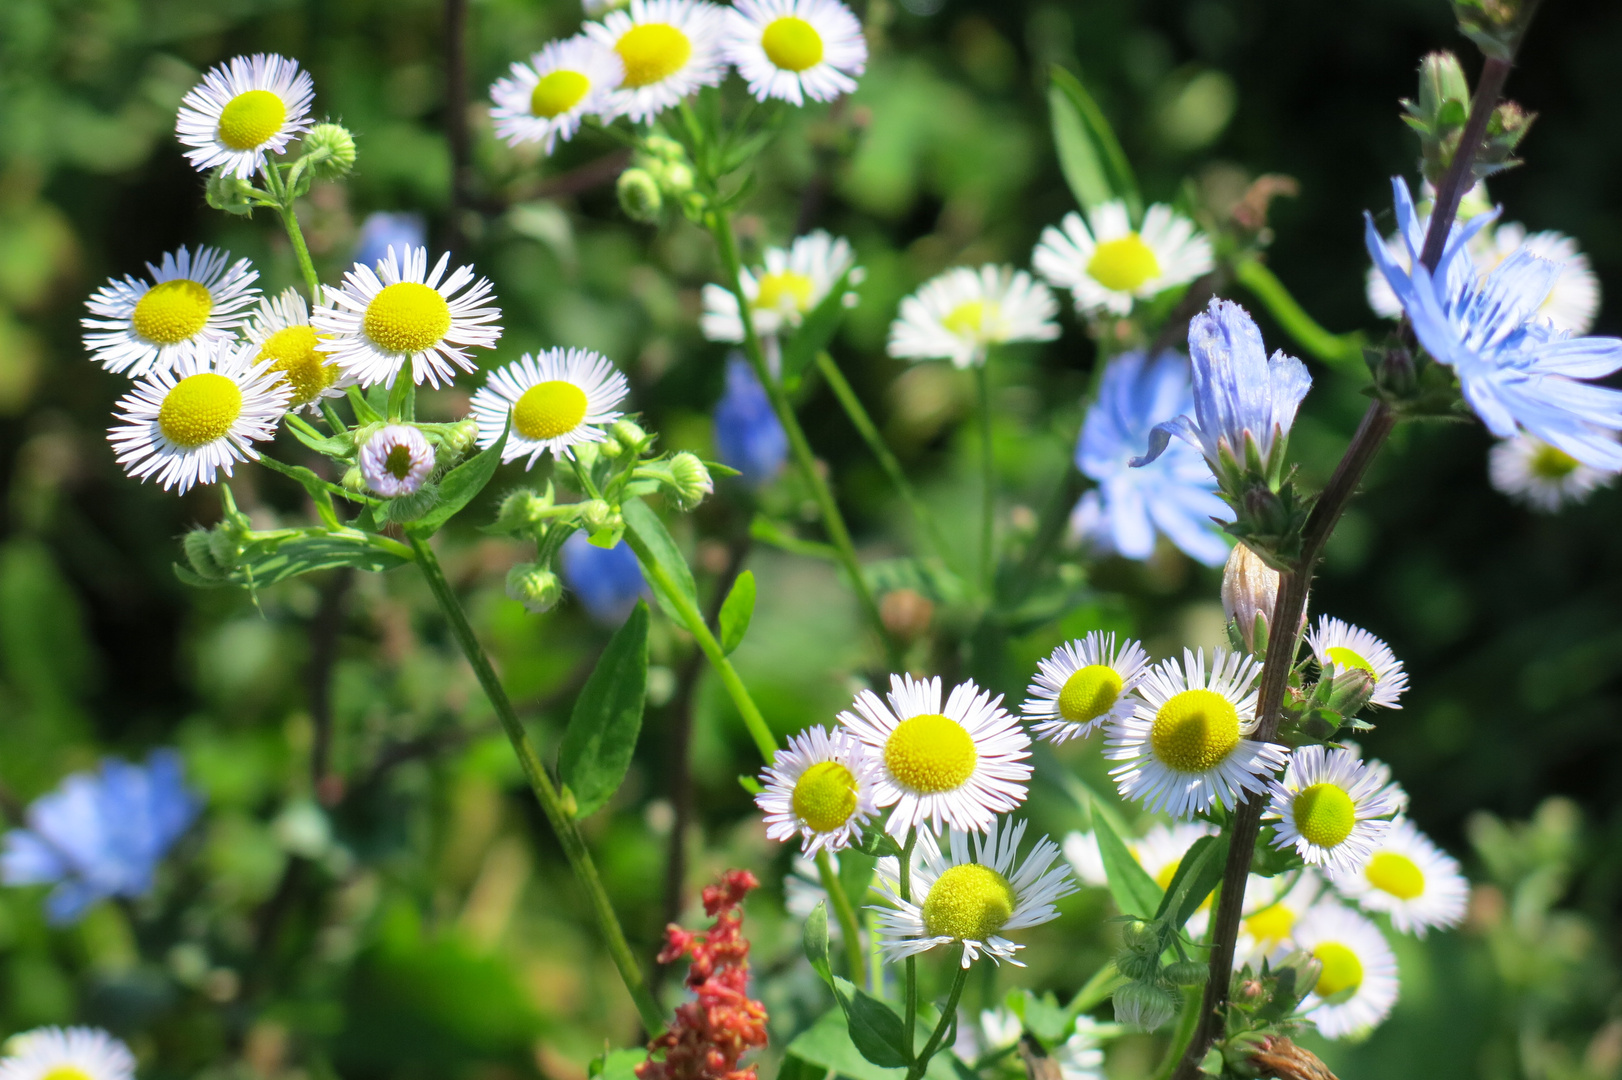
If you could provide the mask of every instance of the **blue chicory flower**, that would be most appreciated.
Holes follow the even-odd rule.
[[[27,811],[27,827],[8,831],[0,858],[0,880],[9,885],[56,883],[46,900],[47,917],[56,926],[76,922],[94,902],[110,896],[138,897],[150,891],[156,866],[193,822],[202,806],[201,799],[185,785],[180,757],[173,750],[157,750],[142,765],[107,759],[98,772],[71,774],[55,792],[38,798]]]
[[[714,410],[714,441],[720,462],[741,472],[743,481],[751,487],[758,488],[771,481],[781,469],[788,453],[788,442],[785,432],[773,411],[765,390],[747,362],[733,356],[727,363],[727,388]]]
[[[592,620],[606,626],[618,626],[627,618],[639,599],[650,594],[635,555],[622,540],[608,550],[591,544],[586,533],[577,531],[569,536],[560,551],[559,566],[565,584],[578,598]]]
[[[1490,273],[1479,278],[1468,256],[1459,257],[1469,239],[1495,215],[1480,215],[1464,226],[1454,225],[1435,272],[1427,272],[1419,258],[1426,230],[1405,181],[1394,177],[1392,186],[1400,236],[1410,251],[1411,269],[1402,268],[1391,256],[1366,213],[1366,244],[1372,259],[1397,296],[1421,344],[1435,360],[1454,369],[1465,400],[1493,433],[1504,439],[1524,430],[1595,469],[1622,470],[1622,447],[1605,432],[1622,430],[1622,392],[1578,380],[1603,377],[1622,369],[1622,339],[1571,335],[1538,316],[1564,266],[1522,249],[1509,256]]]
[[[1217,483],[1198,450],[1181,442],[1169,446],[1150,463],[1135,469],[1129,463],[1148,443],[1155,426],[1195,407],[1189,360],[1170,350],[1150,360],[1144,351],[1131,351],[1111,360],[1103,375],[1097,400],[1088,410],[1074,455],[1078,469],[1098,484],[1079,501],[1072,515],[1072,529],[1096,547],[1133,559],[1147,559],[1153,551],[1158,530],[1196,561],[1213,566],[1224,562],[1229,548],[1211,519],[1231,521],[1234,514],[1216,494]]]
[[[386,258],[391,245],[399,256],[409,249],[424,246],[426,242],[426,225],[422,215],[408,212],[373,212],[364,219],[357,242],[354,258],[356,263],[369,267]]]

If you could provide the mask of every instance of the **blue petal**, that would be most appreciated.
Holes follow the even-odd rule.
[[[70,873],[69,868],[55,849],[36,834],[25,829],[12,829],[5,834],[3,854],[0,854],[0,880],[9,885],[27,885],[57,881]]]

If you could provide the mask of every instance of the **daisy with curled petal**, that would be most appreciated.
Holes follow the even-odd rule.
[[[1270,779],[1288,759],[1287,748],[1246,738],[1254,730],[1257,695],[1253,685],[1259,666],[1252,657],[1215,648],[1208,672],[1204,653],[1185,649],[1182,663],[1172,658],[1150,669],[1138,683],[1135,714],[1112,721],[1107,728],[1104,757],[1122,762],[1111,771],[1123,797],[1142,802],[1148,808],[1186,819],[1217,804],[1231,809],[1245,791],[1265,793]]]
[[[1404,807],[1405,797],[1388,779],[1388,770],[1366,766],[1352,749],[1308,745],[1294,749],[1284,776],[1270,785],[1271,801],[1262,819],[1276,821],[1273,847],[1283,849],[1292,846],[1307,865],[1321,866],[1331,873],[1351,873],[1363,865],[1391,826],[1387,819]]]
[[[629,391],[626,379],[606,358],[590,350],[553,348],[535,356],[526,353],[514,362],[491,373],[487,383],[472,396],[471,408],[478,425],[478,445],[486,449],[495,444],[512,421],[502,456],[504,462],[528,456],[526,468],[532,468],[543,453],[550,450],[555,458],[572,458],[572,447],[604,440],[603,428],[624,415],[619,409]]]
[[[1129,715],[1135,706],[1131,695],[1149,659],[1140,642],[1125,638],[1117,647],[1116,634],[1092,631],[1083,640],[1061,643],[1048,658],[1041,660],[1021,709],[1025,720],[1034,723],[1033,734],[1058,744],[1088,734],[1116,717]]]
[[[499,308],[485,305],[492,297],[492,285],[464,265],[445,277],[450,254],[443,255],[429,272],[425,247],[397,252],[391,246],[387,256],[372,267],[357,263],[345,274],[342,289],[326,288],[327,303],[317,308],[312,317],[313,328],[331,341],[325,350],[346,374],[364,388],[380,383],[391,386],[402,367],[409,362],[414,383],[427,381],[435,388],[454,379],[456,370],[473,371],[477,367],[467,350],[472,347],[493,348],[503,331],[493,323],[501,317]]]
[[[87,300],[86,306],[93,317],[82,319],[85,347],[105,369],[137,378],[171,366],[179,355],[190,348],[232,341],[259,292],[253,284],[259,276],[245,258],[228,265],[229,256],[217,248],[184,248],[164,255],[159,265],[147,264],[148,280],[143,282],[130,275],[110,281]]]
[[[861,839],[862,827],[878,812],[873,797],[873,759],[863,744],[850,733],[838,729],[831,735],[818,724],[791,739],[787,748],[778,750],[771,765],[760,775],[764,790],[754,800],[765,816],[768,838],[785,842],[799,834],[804,855],[814,855],[820,850],[835,852]]]
[[[1456,926],[1464,919],[1470,889],[1457,861],[1436,846],[1405,817],[1397,817],[1368,860],[1357,872],[1332,877],[1335,887],[1366,910],[1388,914],[1394,929],[1423,938],[1429,929]]]
[[[1333,617],[1322,616],[1306,638],[1321,669],[1333,666],[1341,671],[1357,668],[1369,674],[1375,685],[1369,704],[1396,709],[1402,708],[1398,701],[1407,687],[1407,677],[1402,664],[1384,642],[1369,632]]]
[[[929,821],[938,833],[943,823],[964,832],[990,827],[998,813],[1011,810],[1024,800],[1032,767],[1028,762],[1030,741],[1016,719],[1001,708],[1001,696],[994,699],[970,680],[956,686],[942,707],[942,685],[939,676],[926,680],[892,674],[890,692],[884,700],[868,689],[858,693],[853,710],[840,713],[839,721],[876,752],[874,801],[878,807],[894,806],[886,831],[901,840],[912,827]]]
[[[959,368],[984,365],[990,346],[1011,342],[1054,340],[1060,331],[1054,320],[1059,308],[1050,290],[1024,271],[1005,266],[986,265],[979,268],[956,267],[925,283],[917,292],[902,301],[899,317],[891,324],[888,347],[891,357],[915,360],[948,359]]]
[[[808,313],[817,308],[845,275],[852,286],[862,281],[862,269],[855,266],[855,253],[848,241],[818,229],[795,239],[789,248],[767,248],[763,254],[764,267],[740,269],[739,282],[748,304],[754,329],[760,337],[773,337],[798,327]],[[704,313],[699,323],[707,340],[726,342],[742,342],[745,336],[737,301],[731,290],[712,282],[703,288]],[[845,303],[855,304],[854,293],[846,293]]]
[[[719,46],[724,10],[704,0],[631,0],[628,9],[607,12],[601,23],[586,23],[584,33],[619,56],[624,74],[618,88],[609,93],[602,108],[605,118],[628,116],[632,121],[647,122],[703,86],[719,85],[728,70]]]
[[[270,361],[270,370],[278,374],[291,390],[289,411],[305,410],[315,414],[322,399],[340,396],[352,380],[322,352],[323,338],[313,329],[305,299],[291,287],[275,297],[263,297],[246,330],[246,339],[258,346],[257,361]]]
[[[855,77],[864,73],[868,51],[859,20],[840,0],[738,0],[726,12],[721,48],[726,60],[735,65],[758,101],[777,98],[799,106],[806,100],[829,101],[856,90]]]
[[[211,69],[185,97],[177,115],[176,132],[181,143],[192,148],[185,155],[200,172],[220,168],[228,175],[246,180],[265,167],[267,153],[284,154],[287,143],[310,128],[309,108],[313,98],[313,79],[295,61],[273,54],[258,54],[251,57],[239,56]]]
[[[235,462],[259,458],[251,443],[270,440],[287,408],[292,388],[264,361],[256,361],[257,347],[251,343],[234,343],[184,354],[171,368],[148,375],[118,402],[117,424],[108,431],[117,461],[133,479],[156,478],[165,490],[175,486],[182,495],[194,485],[213,483],[219,470],[230,476]]]
[[[994,816],[982,833],[947,830],[948,850],[943,853],[933,834],[922,830],[912,856],[911,893],[918,901],[902,899],[898,858],[881,859],[878,869],[891,908],[875,908],[875,925],[885,958],[893,962],[943,945],[962,944],[961,964],[965,969],[981,954],[1023,966],[1014,956],[1022,946],[1002,936],[1004,932],[1039,925],[1058,917],[1054,901],[1076,891],[1066,867],[1054,865],[1060,857],[1059,848],[1044,836],[1016,868],[1017,850],[1028,822],[1000,823]]]
[[[1316,1024],[1320,1033],[1330,1039],[1361,1035],[1376,1026],[1388,1016],[1397,999],[1399,986],[1396,956],[1375,924],[1356,912],[1330,901],[1308,910],[1295,929],[1295,944],[1319,960],[1323,966],[1316,987],[1303,1004],[1303,1016]]]
[[[1554,513],[1566,506],[1583,502],[1594,491],[1615,482],[1619,472],[1591,467],[1559,449],[1529,435],[1520,434],[1498,441],[1489,452],[1488,469],[1493,488],[1539,512]],[[1594,432],[1599,438],[1617,439],[1616,434],[1596,428]]]
[[[584,33],[568,39],[551,41],[527,61],[513,61],[509,76],[497,80],[490,88],[495,133],[513,146],[540,142],[543,153],[551,154],[557,142],[571,139],[587,116],[600,112],[609,94],[621,84],[625,69],[617,53]]]
[[[386,498],[395,498],[413,494],[420,490],[435,465],[435,453],[420,430],[410,424],[388,424],[377,430],[365,443],[358,454],[358,468],[367,486],[373,493]]]
[[[1193,222],[1163,203],[1150,206],[1145,214],[1141,230],[1133,230],[1125,204],[1117,199],[1093,208],[1086,223],[1075,211],[1065,215],[1060,228],[1046,227],[1031,260],[1036,271],[1053,286],[1071,291],[1077,312],[1086,315],[1103,309],[1122,316],[1129,314],[1136,300],[1151,298],[1171,287],[1187,283],[1211,270],[1214,265],[1210,241],[1197,230]]]
[[[136,1061],[126,1044],[100,1029],[85,1027],[46,1027],[20,1033],[6,1041],[6,1055],[0,1059],[0,1080],[134,1080]]]

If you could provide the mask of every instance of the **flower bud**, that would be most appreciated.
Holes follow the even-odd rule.
[[[507,496],[501,504],[495,523],[496,528],[508,532],[524,532],[539,526],[544,522],[544,513],[551,505],[550,501],[531,489],[520,489]]]
[[[880,615],[885,627],[897,641],[903,644],[909,644],[927,633],[933,617],[934,605],[928,598],[912,588],[898,588],[885,593],[880,602]]]
[[[1127,947],[1134,950],[1155,953],[1160,952],[1159,935],[1154,923],[1143,920],[1133,920],[1125,924],[1123,939]]]
[[[467,453],[476,445],[478,433],[477,421],[469,418],[443,429],[441,436],[443,446],[457,456]]]
[[[669,462],[672,479],[672,487],[678,504],[682,510],[691,510],[702,502],[714,489],[713,479],[704,463],[695,455],[689,452],[679,452]]]
[[[1325,700],[1326,707],[1341,717],[1352,718],[1367,705],[1376,686],[1375,680],[1368,671],[1357,667],[1349,667],[1343,670],[1336,670]]]
[[[1135,982],[1143,982],[1152,980],[1159,974],[1160,968],[1158,955],[1128,949],[1119,954],[1115,960],[1115,966],[1122,976]]]
[[[1265,563],[1247,544],[1241,543],[1234,547],[1225,565],[1221,587],[1221,601],[1226,614],[1248,651],[1258,654],[1265,651],[1267,640],[1267,623],[1276,604],[1281,574]]]
[[[519,563],[508,572],[505,585],[507,596],[523,604],[530,613],[542,613],[554,607],[562,596],[563,584],[554,572],[535,563]]]
[[[1164,973],[1166,979],[1174,985],[1184,987],[1202,986],[1209,978],[1209,964],[1194,960],[1185,960],[1173,963],[1167,966]]]
[[[664,135],[653,134],[648,136],[643,140],[641,148],[647,155],[660,160],[670,162],[683,161],[686,156],[685,149],[679,142]]]
[[[580,513],[580,520],[588,534],[594,534],[605,529],[618,529],[624,524],[618,508],[601,499],[592,499],[583,504]]]
[[[254,189],[249,181],[225,174],[222,170],[217,170],[209,176],[205,186],[205,199],[210,207],[232,214],[245,216],[251,214],[253,206],[249,193]]]
[[[1521,40],[1537,6],[1536,0],[1453,0],[1453,7],[1460,31],[1474,42],[1487,57],[1504,61],[1513,60]]]
[[[337,179],[347,175],[352,171],[356,161],[356,147],[352,134],[340,124],[328,122],[313,126],[303,138],[304,154],[310,158],[309,171],[315,179],[326,180]]]
[[[1177,995],[1156,985],[1143,982],[1130,982],[1116,989],[1113,996],[1113,1001],[1116,1020],[1123,1024],[1146,1031],[1153,1031],[1163,1026],[1175,1015],[1181,1003]]]
[[[658,175],[664,193],[674,196],[682,196],[693,189],[695,179],[692,169],[684,162],[670,162],[662,167]]]
[[[639,457],[652,443],[650,436],[636,423],[627,419],[617,420],[608,430],[608,439],[602,445],[603,453],[610,457]]]
[[[658,223],[662,207],[662,197],[659,184],[652,174],[641,168],[630,168],[622,172],[616,184],[616,190],[622,210],[632,220],[648,224]]]

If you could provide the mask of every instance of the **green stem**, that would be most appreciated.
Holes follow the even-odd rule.
[[[869,906],[866,910],[866,915],[869,945],[867,973],[867,990],[875,996],[883,996],[884,974],[885,965],[881,942],[877,929],[877,911]]]
[[[664,1012],[650,992],[646,978],[630,948],[584,840],[558,794],[447,579],[435,554],[425,541],[408,533],[408,540],[429,587],[449,623],[454,637],[468,660],[510,740],[528,782],[554,830],[578,880],[586,892],[610,954],[651,1038],[665,1029]]]
[[[296,216],[290,189],[282,182],[278,167],[272,166],[265,171],[269,187],[278,200],[278,211],[289,238],[304,281],[311,298],[312,307],[321,305],[321,296],[319,278]]]
[[[1153,1080],[1169,1080],[1185,1055],[1189,1044],[1199,1026],[1203,993],[1199,988],[1186,988],[1182,991],[1183,1005],[1164,1060],[1153,1076]]]
[[[919,1080],[927,1068],[929,1063],[939,1048],[956,1015],[958,1006],[968,975],[969,967],[961,962],[961,945],[958,954],[958,968],[948,998],[935,1029],[920,1055],[914,1060],[907,1074],[907,1080]]]
[[[816,858],[819,876],[825,890],[828,894],[845,940],[852,983],[860,982],[864,965],[859,933],[859,926],[853,906],[834,867],[826,849],[819,851]]]
[[[913,1060],[918,1006],[918,992],[915,954],[905,957],[905,1021],[904,1034],[906,1055],[909,1060]],[[899,858],[900,876],[900,898],[907,903],[911,903],[911,860],[916,843],[918,825],[909,832],[908,840]]]
[[[980,566],[981,584],[988,599],[993,596],[995,559],[994,555],[995,471],[988,371],[989,357],[986,362],[976,367],[976,379],[978,396],[982,459],[982,508]]]
[[[1282,327],[1306,352],[1335,367],[1350,370],[1362,370],[1364,337],[1358,333],[1337,335],[1320,326],[1296,300],[1287,288],[1267,266],[1252,255],[1235,260],[1232,266],[1234,278],[1257,298]]]

